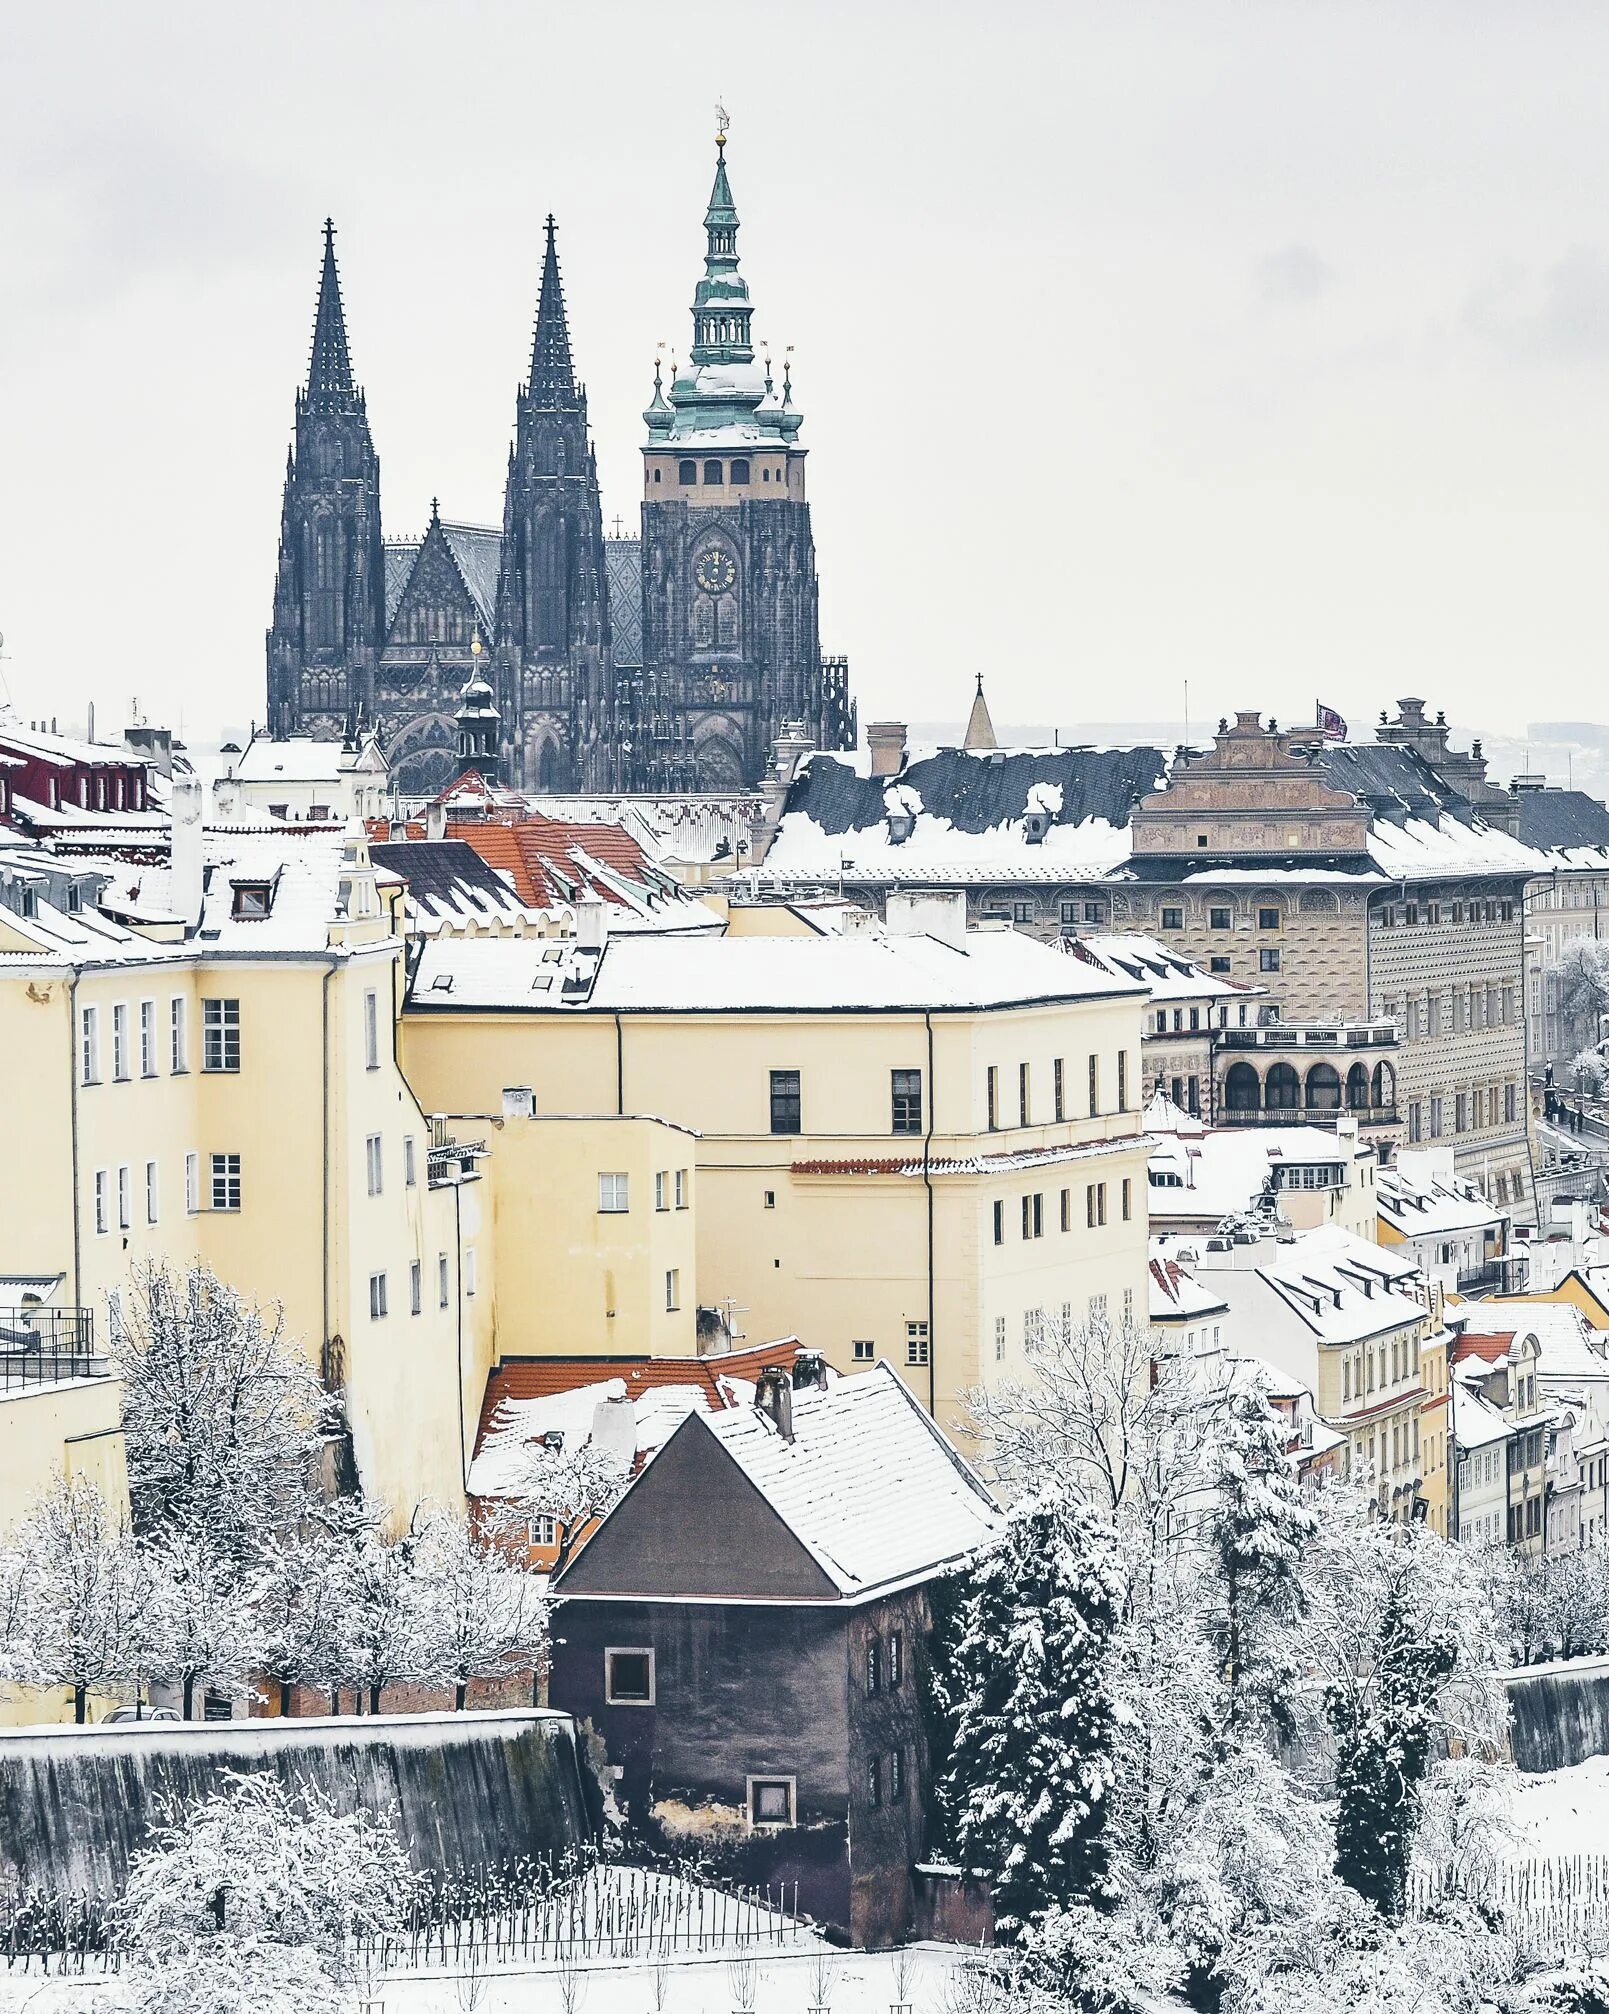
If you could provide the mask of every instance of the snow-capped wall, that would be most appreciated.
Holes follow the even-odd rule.
[[[13,1876],[31,1887],[103,1893],[121,1888],[129,1860],[160,1822],[159,1801],[168,1796],[188,1802],[216,1791],[224,1773],[273,1769],[287,1785],[312,1780],[343,1812],[363,1807],[393,1822],[417,1870],[434,1872],[518,1854],[557,1854],[589,1833],[572,1720],[565,1714],[532,1710],[349,1718],[27,1729],[0,1733],[0,1883]]]
[[[1510,1672],[1507,1682],[1511,1719],[1511,1744],[1514,1763],[1521,1772],[1534,1773],[1572,1767],[1591,1757],[1609,1755],[1609,1658],[1595,1657],[1558,1662]]]

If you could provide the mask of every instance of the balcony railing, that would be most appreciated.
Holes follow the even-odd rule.
[[[83,1378],[103,1377],[109,1373],[106,1360],[93,1352],[93,1311],[85,1308],[26,1304],[0,1307],[0,1391]]]
[[[1353,1024],[1274,1022],[1259,1026],[1225,1028],[1212,1031],[1216,1048],[1288,1050],[1309,1048],[1350,1050],[1399,1047],[1400,1039],[1395,1023]]]
[[[1310,1125],[1333,1131],[1342,1117],[1355,1120],[1361,1128],[1392,1126],[1398,1124],[1398,1107],[1393,1103],[1376,1106],[1337,1108],[1310,1108],[1300,1105],[1247,1108],[1233,1108],[1220,1104],[1215,1123],[1225,1126],[1289,1126]]]

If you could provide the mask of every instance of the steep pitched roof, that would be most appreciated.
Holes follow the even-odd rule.
[[[374,865],[400,877],[407,885],[407,896],[423,920],[471,920],[514,913],[524,909],[506,878],[463,840],[451,839],[371,842],[370,852]]]
[[[1527,844],[1550,852],[1580,849],[1609,850],[1609,807],[1585,791],[1556,788],[1519,791],[1519,837]]]

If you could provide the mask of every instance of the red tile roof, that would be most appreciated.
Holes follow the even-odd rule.
[[[623,1381],[628,1398],[635,1399],[651,1387],[692,1386],[702,1391],[708,1411],[723,1411],[733,1403],[719,1381],[733,1377],[752,1383],[762,1370],[774,1365],[792,1371],[800,1346],[796,1336],[737,1350],[695,1358],[654,1358],[566,1357],[505,1359],[490,1371],[476,1436],[476,1453],[483,1447],[493,1416],[504,1399],[523,1400],[545,1397],[614,1379]]]
[[[1519,1331],[1459,1334],[1454,1343],[1452,1352],[1453,1362],[1460,1362],[1472,1357],[1478,1357],[1489,1363],[1497,1363],[1507,1356]]]
[[[492,809],[484,819],[448,820],[445,836],[467,843],[484,862],[509,875],[520,902],[533,907],[551,907],[574,900],[577,886],[624,907],[621,896],[605,882],[599,882],[573,857],[576,853],[647,890],[656,885],[650,862],[637,841],[618,823],[555,820],[536,813],[521,814]],[[370,838],[384,840],[391,836],[386,820],[370,821]],[[405,827],[408,840],[425,838],[425,822],[414,818]]]

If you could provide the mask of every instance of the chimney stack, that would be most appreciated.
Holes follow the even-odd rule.
[[[867,726],[867,743],[870,754],[870,773],[873,778],[897,775],[905,763],[907,728],[904,722],[876,722]]]
[[[170,865],[172,909],[181,917],[187,934],[197,928],[201,919],[204,890],[202,827],[203,812],[201,783],[193,769],[174,770],[171,780],[171,816]]]
[[[788,1373],[779,1366],[767,1366],[760,1374],[756,1388],[756,1406],[769,1417],[781,1437],[791,1443],[794,1438],[793,1407],[793,1389]]]
[[[792,1377],[792,1383],[795,1390],[815,1389],[826,1390],[828,1381],[826,1360],[820,1351],[801,1349],[796,1354]]]

